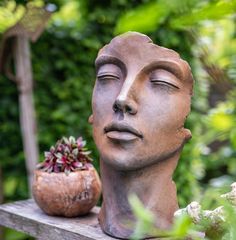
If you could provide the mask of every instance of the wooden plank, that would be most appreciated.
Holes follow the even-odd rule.
[[[108,240],[115,239],[104,234],[100,228],[98,223],[97,216],[99,209],[98,207],[93,208],[91,212],[86,216],[74,218],[55,217],[49,216],[45,214],[39,209],[34,200],[30,199],[30,200],[21,201],[0,205],[0,225],[14,229],[28,234],[38,239],[45,240],[88,240],[94,239],[99,240]]]

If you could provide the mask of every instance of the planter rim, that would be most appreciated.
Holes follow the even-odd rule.
[[[97,171],[96,170],[94,167],[90,167],[90,168],[85,170],[81,170],[73,171],[71,172],[67,175],[66,174],[65,172],[57,172],[59,173],[53,172],[46,172],[39,169],[35,169],[34,172],[37,173],[45,174],[50,175],[56,175],[54,174],[59,175],[57,174],[62,175],[64,175],[68,176],[72,174],[75,174],[84,172],[95,171],[93,170]]]

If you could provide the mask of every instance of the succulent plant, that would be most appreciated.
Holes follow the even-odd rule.
[[[92,160],[89,156],[90,152],[85,148],[86,142],[80,136],[77,140],[71,136],[68,138],[64,137],[57,141],[56,145],[51,147],[50,150],[44,153],[45,157],[44,161],[38,164],[36,168],[45,172],[56,172],[54,173],[64,172],[68,174],[75,171],[82,170],[88,170],[92,165]]]

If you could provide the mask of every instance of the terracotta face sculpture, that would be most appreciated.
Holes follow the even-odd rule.
[[[93,128],[94,139],[100,154],[101,175],[103,187],[103,202],[99,218],[100,224],[103,230],[110,235],[121,238],[128,238],[132,232],[127,223],[135,221],[128,201],[129,194],[133,193],[137,195],[146,207],[156,215],[156,223],[159,228],[165,229],[171,226],[173,215],[178,208],[175,185],[172,180],[172,175],[177,164],[180,152],[184,144],[191,136],[190,131],[184,127],[185,120],[190,111],[193,80],[189,65],[174,51],[156,45],[145,35],[133,32],[128,33],[115,37],[111,42],[100,50],[95,63],[97,78],[93,93],[92,106],[93,114],[90,118]]]

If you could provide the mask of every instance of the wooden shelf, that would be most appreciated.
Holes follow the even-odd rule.
[[[100,207],[94,207],[90,213],[86,216],[73,218],[55,217],[49,216],[42,212],[36,204],[33,199],[22,201],[17,201],[17,202],[0,205],[0,225],[17,230],[28,234],[41,240],[89,240],[93,239],[100,240],[109,240],[114,238],[108,236],[103,233],[98,223],[97,216]]]

